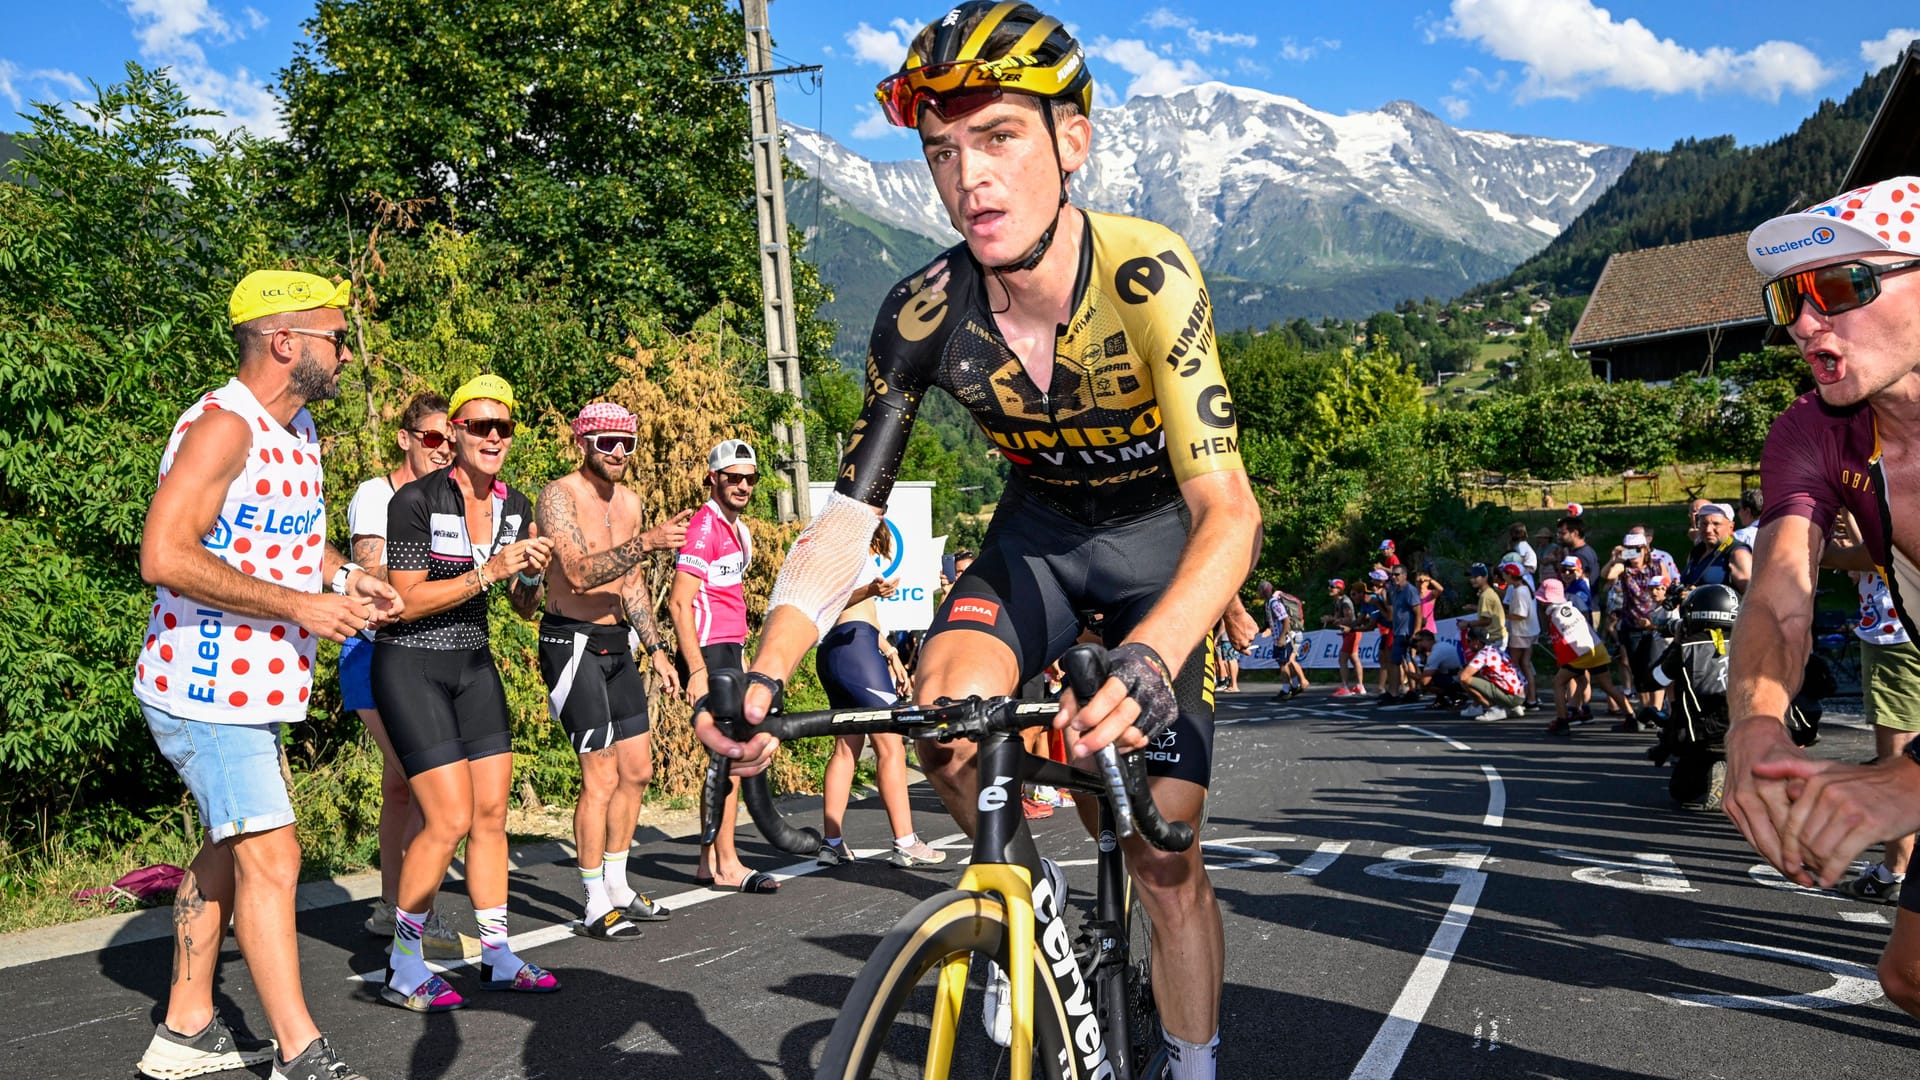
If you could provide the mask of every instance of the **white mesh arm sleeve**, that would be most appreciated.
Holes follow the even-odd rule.
[[[841,614],[866,562],[870,560],[869,549],[882,512],[857,500],[834,492],[793,544],[784,561],[769,602],[769,612],[785,604],[799,610],[813,622],[822,637],[830,629]]]

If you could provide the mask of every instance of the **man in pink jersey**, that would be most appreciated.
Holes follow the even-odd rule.
[[[743,649],[747,634],[744,577],[752,555],[752,538],[741,516],[758,481],[757,458],[744,440],[726,439],[708,454],[710,498],[688,522],[686,538],[679,552],[669,603],[680,651],[688,666],[687,693],[690,701],[697,701],[707,693],[708,669],[743,671]],[[737,817],[737,798],[728,795],[715,845],[703,846],[695,880],[748,893],[772,893],[779,888],[778,880],[763,872],[749,870],[739,859],[733,836]]]
[[[312,1022],[300,983],[293,903],[301,859],[282,768],[280,729],[304,719],[317,637],[338,641],[399,616],[403,606],[391,587],[348,561],[327,543],[319,439],[306,403],[336,396],[339,370],[348,359],[347,286],[301,272],[257,271],[246,276],[230,295],[229,316],[240,359],[238,375],[184,412],[165,451],[141,546],[141,576],[158,590],[133,687],[156,743],[194,795],[207,836],[176,896],[173,970],[167,1010],[138,1066],[147,1076],[169,1080],[238,1068],[274,1057],[273,1080],[355,1080]],[[213,988],[221,938],[230,918],[278,1046],[237,1039],[214,1011]]]

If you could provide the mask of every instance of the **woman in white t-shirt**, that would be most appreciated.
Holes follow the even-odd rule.
[[[1522,704],[1526,709],[1539,707],[1532,658],[1532,648],[1540,633],[1536,599],[1520,552],[1510,552],[1502,561],[1501,567],[1506,583],[1504,598],[1507,624],[1507,654],[1526,683],[1527,700]]]
[[[394,932],[394,908],[403,853],[422,825],[422,819],[373,698],[370,678],[373,644],[369,637],[353,636],[342,647],[339,664],[343,708],[357,712],[383,755],[382,794],[379,825],[381,894],[364,926],[370,935],[390,939]],[[401,464],[390,473],[367,480],[358,487],[348,509],[352,560],[374,575],[386,580],[387,506],[396,490],[417,478],[445,467],[452,460],[451,430],[445,397],[428,391],[415,396],[402,412],[395,438],[401,452]],[[428,920],[423,937],[428,959],[462,960],[467,952],[459,935],[444,925],[436,913]]]

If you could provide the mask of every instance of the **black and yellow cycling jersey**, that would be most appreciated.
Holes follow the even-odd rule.
[[[873,506],[886,505],[921,398],[929,387],[941,386],[969,410],[1032,496],[1077,522],[1095,525],[1138,519],[1180,500],[1179,483],[1207,472],[1242,469],[1234,408],[1220,368],[1209,299],[1197,262],[1179,236],[1161,225],[1129,217],[1087,212],[1070,321],[1057,329],[1054,367],[1048,388],[1037,387],[994,323],[984,270],[962,243],[894,287],[880,310],[870,341],[865,405],[843,458],[836,490]]]

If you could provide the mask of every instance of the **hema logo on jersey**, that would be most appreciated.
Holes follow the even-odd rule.
[[[311,510],[297,514],[289,514],[272,507],[262,507],[247,503],[241,503],[230,523],[224,516],[218,518],[203,539],[203,545],[211,550],[224,550],[231,545],[237,533],[246,532],[282,535],[307,535],[319,531],[319,526],[324,522],[325,508],[323,503],[316,502]]]

